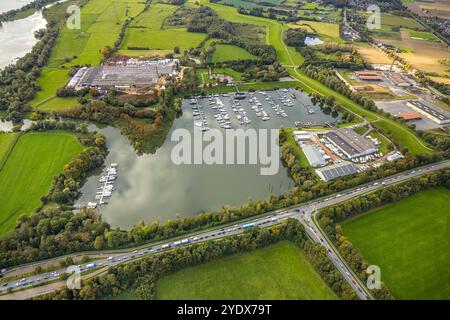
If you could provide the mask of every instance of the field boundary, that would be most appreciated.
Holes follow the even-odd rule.
[[[9,146],[7,151],[0,161],[0,170],[1,172],[10,157],[11,154],[17,143],[19,139],[23,134],[22,132],[18,134],[17,134],[13,141]]]

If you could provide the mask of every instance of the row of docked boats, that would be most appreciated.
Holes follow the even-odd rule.
[[[192,110],[192,114],[194,118],[194,125],[204,132],[209,130],[207,118],[204,111],[202,106],[199,104],[197,98],[192,98],[194,99],[191,99]]]
[[[239,100],[238,99],[234,99],[233,101],[232,99],[232,109],[235,114],[236,119],[239,121],[240,125],[247,125],[251,123],[251,121],[248,117],[247,113],[243,107],[241,105]]]
[[[221,128],[226,129],[232,129],[232,125],[229,114],[228,113],[224,106],[223,102],[222,101],[219,97],[210,97],[209,100],[210,106],[214,113],[213,115],[215,119]]]

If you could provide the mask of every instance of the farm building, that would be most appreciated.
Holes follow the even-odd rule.
[[[327,140],[341,151],[349,159],[355,158],[372,154],[377,152],[377,148],[375,144],[371,141],[359,135],[352,130],[344,128],[340,128],[333,131],[326,133],[325,136]]]
[[[413,112],[400,112],[398,115],[398,117],[407,121],[419,120],[423,117],[422,116],[419,112],[411,111]]]
[[[322,167],[326,165],[326,161],[318,148],[314,145],[307,145],[303,147],[302,148],[302,149],[309,163],[312,167]]]
[[[407,79],[402,75],[398,73],[393,72],[389,72],[388,75],[388,77],[393,84],[400,87],[406,87],[413,86],[413,84]]]
[[[429,106],[422,102],[418,101],[410,101],[405,104],[414,110],[435,122],[441,125],[450,123],[450,119],[449,114],[443,111],[442,112],[435,109]]]
[[[329,181],[337,178],[354,174],[358,172],[354,164],[353,164],[349,162],[339,162],[341,163],[331,165],[323,168],[316,169],[315,171],[318,176],[324,181]]]
[[[355,71],[355,74],[360,81],[382,81],[384,80],[384,76],[379,72],[375,71]]]

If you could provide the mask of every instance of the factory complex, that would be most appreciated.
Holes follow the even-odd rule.
[[[396,161],[404,157],[399,151],[389,153],[385,155],[379,150],[380,142],[369,134],[365,136],[360,135],[353,130],[348,128],[332,128],[331,130],[317,131],[307,131],[297,130],[292,132],[295,140],[301,149],[310,166],[314,168],[317,175],[324,181],[329,181],[341,177],[364,171],[371,167],[376,167],[387,161]]]
[[[121,60],[96,67],[84,67],[78,70],[67,86],[79,89],[88,87],[92,87],[100,89],[108,89],[112,88],[121,89],[142,88],[163,86],[165,77],[172,76],[176,77],[179,76],[178,67],[179,69],[179,63],[178,59],[168,59],[153,61],[142,61],[135,59],[130,59],[126,60]]]

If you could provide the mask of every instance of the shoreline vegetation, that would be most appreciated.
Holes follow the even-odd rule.
[[[0,238],[0,267],[7,267],[85,250],[98,250],[124,248],[178,236],[202,229],[236,221],[273,210],[291,206],[391,175],[448,157],[449,153],[448,139],[414,131],[399,123],[355,102],[350,98],[340,94],[316,80],[305,75],[306,71],[298,71],[298,65],[303,64],[303,57],[292,47],[287,47],[283,42],[283,26],[274,20],[240,14],[233,8],[207,2],[200,2],[215,10],[221,25],[238,32],[239,28],[229,22],[240,24],[253,23],[266,29],[265,44],[246,49],[252,54],[260,50],[261,59],[253,63],[268,62],[260,75],[256,72],[248,72],[249,76],[256,78],[261,77],[271,80],[285,74],[282,69],[286,69],[295,80],[286,82],[274,82],[270,81],[244,85],[239,88],[251,88],[256,85],[266,88],[274,83],[291,86],[298,86],[310,94],[315,93],[320,96],[334,96],[341,106],[392,132],[395,140],[412,144],[420,143],[419,152],[410,149],[405,158],[395,163],[390,163],[373,170],[327,183],[317,180],[310,171],[298,165],[303,161],[300,153],[285,144],[290,142],[284,137],[283,163],[289,168],[297,186],[288,193],[263,200],[246,203],[237,208],[225,207],[219,212],[204,212],[197,215],[163,222],[153,221],[137,223],[131,230],[112,229],[101,218],[101,214],[90,209],[73,214],[72,201],[77,197],[83,181],[91,169],[101,166],[106,150],[104,138],[87,135],[83,141],[90,147],[81,156],[82,165],[74,161],[55,179],[50,193],[43,198],[44,206],[35,214],[21,218],[13,231]],[[58,43],[66,7],[76,1],[69,1],[51,10],[54,16],[48,18],[49,10],[44,12],[49,26],[31,52],[19,60],[15,66],[8,67],[0,73],[0,110],[6,112],[6,118],[18,122],[30,115],[38,120],[46,120],[49,116],[85,121],[93,121],[118,127],[128,138],[138,153],[153,152],[162,144],[176,116],[180,114],[182,98],[201,91],[195,80],[195,67],[187,54],[180,59],[189,69],[185,70],[185,77],[181,83],[170,78],[165,90],[149,101],[134,105],[119,99],[115,92],[99,99],[94,91],[78,96],[59,90],[60,98],[70,97],[77,101],[77,106],[63,110],[43,111],[31,107],[30,102],[42,87],[38,81],[55,51],[55,43]],[[106,48],[96,48],[95,54],[104,49],[102,60],[117,52],[122,42],[127,24],[123,20],[116,40],[117,46]],[[69,132],[75,128],[65,122],[59,123],[40,121],[31,130],[47,130],[52,127]],[[420,137],[436,148],[432,154],[420,154],[426,148]],[[70,72],[66,65],[73,64],[72,58],[62,64],[62,72]],[[143,288],[154,285],[154,279],[144,279]],[[50,205],[54,202],[62,204],[59,208]],[[213,34],[218,37],[223,30],[219,29]],[[236,44],[233,37],[227,44]],[[268,70],[276,70],[272,75]]]
[[[32,15],[36,12],[46,7],[48,5],[59,1],[61,0],[35,0],[27,4],[22,7],[17,9],[13,9],[3,13],[0,13],[0,26],[5,22],[9,22],[26,18]]]
[[[205,266],[205,263],[213,263],[221,258],[229,257],[233,258],[233,255],[241,253],[245,254],[252,253],[256,250],[266,248],[270,245],[274,245],[290,241],[295,249],[299,249],[313,269],[319,274],[321,279],[340,299],[353,300],[358,298],[355,293],[344,279],[340,273],[329,260],[325,248],[311,241],[299,220],[291,219],[285,223],[274,226],[269,229],[252,228],[242,235],[234,235],[229,238],[211,241],[186,247],[182,247],[133,262],[111,268],[103,275],[84,281],[81,290],[70,290],[65,288],[52,293],[36,297],[35,300],[57,300],[61,299],[74,300],[108,299],[128,290],[135,290],[140,299],[152,300],[157,298],[157,284],[160,279],[188,267],[199,266]],[[304,277],[302,281],[309,281]]]

